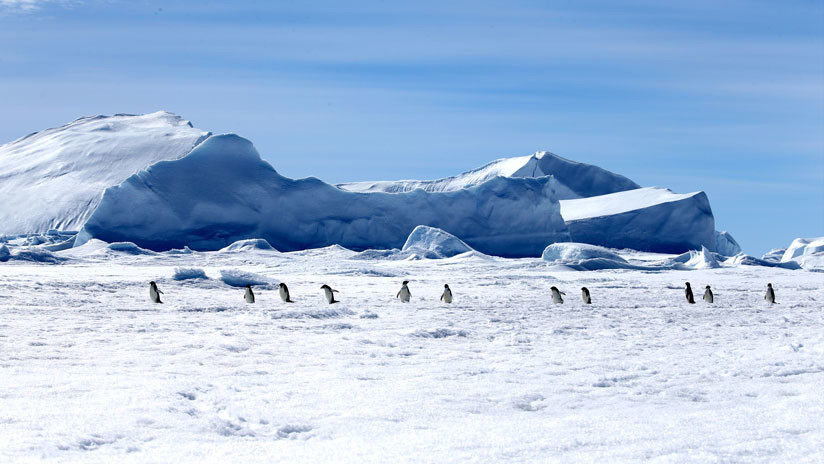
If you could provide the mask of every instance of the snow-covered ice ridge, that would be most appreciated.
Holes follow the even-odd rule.
[[[102,192],[109,187],[117,185],[136,172],[158,161],[182,158],[210,134],[192,127],[190,123],[175,115],[162,111],[144,115],[121,115],[84,117],[62,126],[37,132],[0,146],[0,234],[43,233],[50,229],[79,230],[99,204]]]
[[[49,253],[62,260],[53,266],[10,259],[0,269],[0,462],[327,462],[797,462],[823,462],[824,313],[821,274],[751,266],[709,268],[690,271],[609,270],[573,273],[536,258],[508,259],[465,253],[446,259],[406,260],[400,252],[385,256],[335,247],[283,253],[269,249],[263,242],[239,244],[226,251],[198,252],[186,249],[157,253],[92,240],[80,247]],[[554,255],[561,259],[655,262],[662,257],[631,251],[567,248]],[[340,290],[340,304],[326,305],[318,288],[326,283]],[[242,284],[262,281],[255,305],[244,303]],[[147,282],[154,279],[164,293],[164,305],[149,303]],[[411,302],[403,305],[394,297],[402,280],[410,280]],[[295,302],[287,305],[276,294],[279,281],[288,284]],[[552,305],[548,287],[556,286],[566,293],[565,305]],[[444,282],[452,288],[456,300],[449,306],[438,301]],[[766,282],[776,287],[778,305],[768,305],[763,299]],[[709,284],[714,289],[717,303],[705,305],[698,292]],[[698,304],[684,302],[683,282],[691,281]],[[430,232],[415,244],[440,244],[449,238]],[[20,237],[6,243],[13,256],[27,248]],[[593,305],[584,306],[578,295],[583,285],[591,290]],[[712,263],[705,251],[701,257],[692,263]]]
[[[82,228],[77,245],[94,236],[110,242],[127,241],[158,251],[187,245],[197,249],[219,249],[237,240],[261,238],[283,251],[339,244],[354,249],[401,247],[411,231],[419,225],[440,228],[484,253],[501,256],[538,256],[550,242],[572,241],[658,252],[683,252],[704,247],[731,257],[741,250],[729,234],[716,232],[708,199],[703,192],[681,195],[657,188],[642,189],[629,179],[592,165],[570,161],[548,152],[495,161],[479,169],[438,181],[411,181],[330,185],[313,178],[297,180],[282,177],[260,157],[249,141],[232,134],[214,136],[169,113],[161,112],[148,115],[83,118],[65,126],[36,133],[0,147],[0,192],[13,200],[0,207],[0,233],[29,233]]]

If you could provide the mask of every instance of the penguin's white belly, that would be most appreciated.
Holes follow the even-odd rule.
[[[453,299],[451,291],[447,290],[443,292],[442,298],[445,303],[451,303]]]
[[[150,298],[152,302],[158,303],[159,301],[159,295],[155,289],[154,288],[150,288]]]
[[[244,298],[247,303],[253,303],[255,302],[255,298],[253,292],[248,289],[247,289],[245,293]]]
[[[331,289],[329,288],[324,288],[324,294],[326,299],[328,303],[332,303],[333,301],[333,293]]]
[[[706,302],[711,303],[713,303],[714,299],[713,295],[710,291],[706,291],[704,294],[703,298]]]
[[[287,302],[289,299],[289,294],[287,290],[282,287],[279,290],[279,294],[281,299],[285,302]]]
[[[400,291],[399,293],[399,297],[402,302],[409,302],[411,297],[411,293],[408,288],[409,287],[403,286]]]
[[[558,292],[554,292],[553,290],[552,294],[553,302],[557,304],[562,304],[563,302],[563,300],[561,294]]]

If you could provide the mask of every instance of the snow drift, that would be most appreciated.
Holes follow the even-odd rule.
[[[433,192],[453,191],[479,185],[495,177],[527,177],[532,178],[552,176],[556,197],[560,199],[576,198],[600,195],[639,188],[640,186],[629,179],[596,166],[572,161],[546,151],[527,156],[499,159],[479,168],[451,177],[432,181],[411,180],[345,183],[337,185],[342,189],[355,192],[387,192],[392,193],[407,192],[417,189]]]
[[[657,270],[662,268],[640,265],[635,265],[630,263],[618,254],[617,250],[612,250],[599,246],[583,243],[568,242],[552,244],[546,247],[542,254],[542,259],[552,265],[571,270],[588,271],[614,269]]]
[[[160,160],[173,160],[184,156],[210,134],[192,127],[189,122],[167,112],[158,112],[139,116],[124,115],[84,117],[63,126],[34,133],[0,146],[0,196],[3,200],[0,210],[0,234],[45,232],[50,229],[79,230],[98,205],[102,193],[106,188],[117,185],[136,172]]]
[[[78,235],[77,245],[95,237],[108,242],[131,241],[141,247],[156,250],[188,247],[201,250],[218,249],[238,240],[260,237],[282,252],[337,244],[354,250],[401,247],[415,226],[425,224],[442,229],[460,238],[471,247],[484,253],[502,256],[538,256],[547,243],[570,240],[550,178],[513,178],[495,177],[477,186],[452,192],[431,193],[421,190],[396,194],[347,192],[313,178],[294,180],[282,176],[263,160],[249,141],[233,134],[211,136],[182,159],[156,163],[132,176],[119,185],[106,190],[98,207]]]

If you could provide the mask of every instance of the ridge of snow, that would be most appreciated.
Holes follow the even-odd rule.
[[[450,257],[464,253],[474,251],[470,246],[457,237],[441,229],[423,225],[419,225],[411,232],[403,246],[401,251],[406,252],[412,251],[423,254],[426,257],[432,256],[438,258],[445,258]]]
[[[556,195],[560,199],[577,198],[639,188],[640,186],[629,179],[596,166],[572,161],[546,151],[541,151],[531,155],[495,160],[479,168],[468,171],[458,175],[435,180],[409,180],[343,183],[336,185],[342,189],[354,192],[383,192],[394,193],[407,192],[420,189],[430,192],[453,191],[478,185],[496,177],[527,177],[531,178],[552,176]]]

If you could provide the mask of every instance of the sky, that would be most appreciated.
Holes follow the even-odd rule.
[[[502,157],[520,156],[543,150],[620,173],[645,186],[667,187],[679,193],[703,190],[709,195],[718,230],[729,230],[746,252],[758,256],[773,248],[786,247],[794,238],[824,236],[824,1],[547,1],[285,2],[0,0],[0,144],[86,115],[170,111],[190,120],[196,127],[217,133],[232,132],[248,137],[281,174],[291,177],[316,176],[328,182],[401,179],[434,179],[463,172]]]

